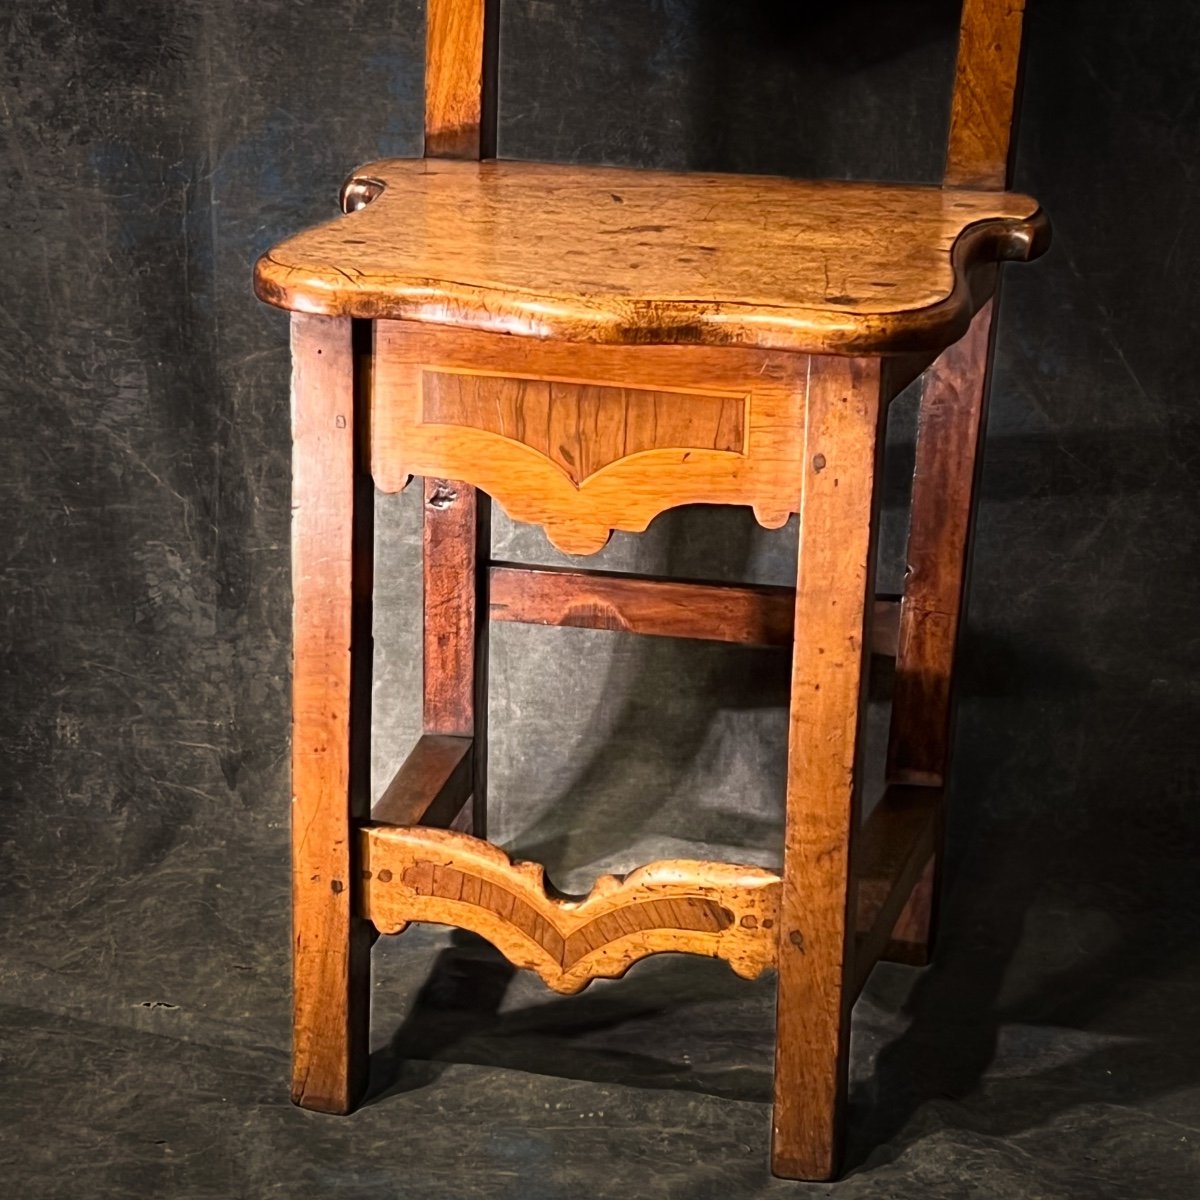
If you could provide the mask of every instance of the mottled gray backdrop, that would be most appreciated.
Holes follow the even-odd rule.
[[[771,987],[735,982],[722,965],[660,959],[568,1002],[506,972],[484,949],[417,932],[378,952],[376,1103],[344,1122],[287,1106],[288,363],[285,318],[250,296],[252,260],[279,237],[332,213],[339,180],[362,160],[420,152],[423,10],[415,0],[11,0],[0,15],[0,326],[4,800],[0,815],[0,1179],[21,1197],[196,1196],[736,1196],[803,1191],[766,1180]],[[878,971],[856,1016],[851,1174],[836,1196],[1184,1197],[1198,1189],[1198,713],[1196,319],[1199,11],[1188,1],[1032,0],[1017,187],[1040,196],[1056,227],[1047,259],[1006,273],[958,726],[946,928],[937,969]],[[852,0],[833,6],[765,0],[504,0],[499,148],[504,156],[862,178],[936,180],[946,128],[957,4],[940,0]],[[492,652],[493,832],[573,886],[655,855],[707,853],[771,862],[779,845],[787,664],[768,652],[499,625]],[[376,770],[401,759],[418,729],[419,504],[413,492],[378,501]],[[795,561],[789,533],[766,533],[738,510],[668,513],[640,538],[619,535],[590,565],[787,583]],[[913,414],[910,399],[895,406],[881,583],[896,587]],[[497,520],[497,555],[558,562],[540,532]]]

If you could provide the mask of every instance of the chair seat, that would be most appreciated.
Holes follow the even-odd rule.
[[[1034,258],[1047,242],[1048,224],[1034,199],[1015,193],[512,162],[385,160],[360,169],[347,184],[348,195],[365,207],[284,241],[261,258],[254,275],[259,298],[285,308],[316,314],[416,321],[512,334],[590,343],[736,345],[817,353],[884,354],[933,350],[956,341],[994,287],[996,262]]]

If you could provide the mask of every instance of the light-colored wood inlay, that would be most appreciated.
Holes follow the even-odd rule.
[[[513,519],[544,525],[552,543],[570,554],[589,554],[604,546],[612,529],[641,531],[664,509],[683,504],[749,504],[763,526],[778,528],[799,505],[804,388],[810,365],[806,356],[728,348],[581,346],[387,321],[377,323],[372,418],[371,471],[381,491],[399,491],[413,475],[463,480],[492,496]],[[485,379],[454,385],[433,401],[433,412],[456,418],[467,414],[476,425],[428,423],[427,379],[435,369],[439,382],[459,372]]]
[[[284,307],[341,315],[398,319],[570,341],[634,344],[731,344],[826,353],[902,352],[946,345],[962,333],[991,280],[976,279],[977,270],[1001,259],[1025,259],[1040,251],[1046,228],[1035,201],[1023,195],[911,186],[813,182],[776,178],[489,161],[389,160],[361,168],[384,186],[379,198],[361,210],[287,240],[259,260],[256,277],[259,297]]]
[[[573,994],[596,978],[617,978],[638,960],[650,954],[677,951],[725,959],[737,974],[752,979],[774,963],[779,876],[757,867],[675,860],[650,864],[621,879],[604,875],[583,899],[561,899],[548,895],[542,866],[532,863],[514,863],[500,848],[462,834],[425,828],[369,827],[361,831],[363,913],[383,933],[398,933],[411,921],[426,921],[469,929],[490,941],[516,966],[535,971],[554,991]]]
[[[659,449],[707,449],[738,453],[743,450],[745,398],[673,393],[529,378],[517,378],[427,369],[422,373],[423,421],[484,430],[532,448],[556,464],[577,485],[609,465],[638,452]]]

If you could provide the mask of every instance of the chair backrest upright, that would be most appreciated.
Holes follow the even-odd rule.
[[[1025,0],[963,0],[944,182],[948,185],[1003,190],[1008,183],[1011,136],[1016,102]]]
[[[1020,54],[1025,0],[963,0],[944,181],[948,185],[1000,190],[1006,187]],[[493,156],[496,149],[496,94],[499,0],[428,0],[425,99],[425,156],[473,159]]]
[[[498,44],[499,0],[427,0],[427,27],[425,93],[425,157],[468,159],[494,157],[496,141],[496,64]]]

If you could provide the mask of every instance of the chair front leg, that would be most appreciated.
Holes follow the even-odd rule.
[[[778,951],[777,1030],[772,1160],[775,1175],[820,1181],[835,1176],[840,1158],[848,1060],[855,899],[850,846],[860,820],[856,772],[872,608],[877,479],[882,427],[879,360],[813,358],[808,392],[790,713],[786,825]]]
[[[293,504],[292,555],[294,612],[292,774],[293,1007],[293,1101],[303,1107],[331,1113],[348,1113],[361,1097],[367,1078],[371,930],[355,913],[358,894],[355,823],[368,801],[364,744],[369,738],[370,572],[370,492],[360,468],[351,321],[298,314],[292,317]]]

